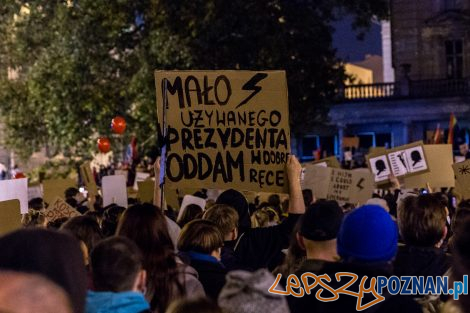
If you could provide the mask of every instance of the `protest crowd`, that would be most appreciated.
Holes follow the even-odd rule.
[[[229,132],[217,131],[223,143],[213,147],[197,146],[200,135],[191,138],[173,129],[172,150],[166,153],[175,161],[155,159],[149,162],[151,171],[138,183],[139,196],[127,196],[127,186],[133,186],[124,176],[111,172],[99,178],[87,163],[80,168],[81,187],[60,185],[53,188],[43,181],[44,196],[31,198],[27,204],[17,200],[0,199],[0,213],[26,205],[26,213],[22,209],[21,225],[0,233],[0,312],[117,313],[250,313],[357,312],[470,312],[470,300],[466,284],[457,299],[449,292],[437,294],[428,289],[426,277],[447,277],[449,289],[456,282],[467,284],[470,270],[470,202],[455,188],[431,188],[431,174],[439,179],[444,176],[440,151],[445,148],[453,158],[450,145],[426,145],[415,143],[387,151],[376,152],[368,156],[368,167],[354,171],[332,157],[303,164],[289,152],[288,132],[278,132],[275,127],[284,127],[286,113],[275,113],[270,134],[282,134],[259,145],[263,149],[271,148],[285,157],[264,164],[246,161],[247,151],[235,150],[244,143],[234,141]],[[420,286],[426,291],[411,294],[395,291],[390,284],[378,291],[378,277],[425,277]],[[0,196],[7,194],[7,186],[20,186],[26,179],[0,181]],[[179,190],[177,203],[170,203],[166,197],[170,192],[170,186]],[[410,182],[417,177],[426,177],[420,188]],[[445,171],[455,183],[451,163]],[[256,150],[256,142],[247,139],[245,144]],[[11,222],[1,215],[0,225]],[[221,150],[211,156],[209,147]],[[186,147],[179,151],[180,137]],[[252,184],[245,190],[241,181]],[[187,193],[188,185],[198,192]],[[253,167],[248,171],[243,170],[246,163]],[[14,194],[19,190],[11,187],[8,192]],[[252,160],[258,160],[256,153],[251,152]],[[147,185],[147,195],[140,194]],[[185,157],[192,152],[198,157]],[[134,173],[133,180],[143,175]],[[286,100],[286,95],[275,95]]]

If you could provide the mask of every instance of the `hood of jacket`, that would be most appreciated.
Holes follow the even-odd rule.
[[[129,291],[127,292],[102,292],[88,291],[86,302],[86,313],[135,313],[139,313],[147,310],[150,308],[142,293]]]

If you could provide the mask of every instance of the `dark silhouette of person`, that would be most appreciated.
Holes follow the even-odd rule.
[[[384,161],[382,160],[378,160],[375,162],[375,166],[377,170],[378,170],[377,175],[379,175],[384,171],[386,170],[386,166]]]
[[[421,161],[422,161],[422,158],[420,152],[417,150],[415,150],[411,152],[411,158],[413,162],[413,166],[414,166]]]

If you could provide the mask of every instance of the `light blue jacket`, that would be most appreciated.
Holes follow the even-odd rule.
[[[149,309],[150,307],[142,293],[129,291],[125,292],[102,292],[88,291],[86,301],[86,313],[139,313]]]

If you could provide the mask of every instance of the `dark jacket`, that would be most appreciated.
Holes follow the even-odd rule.
[[[222,264],[218,262],[216,258],[209,255],[199,253],[191,252],[181,252],[180,254],[184,262],[186,262],[198,272],[199,280],[204,288],[206,295],[214,301],[217,301],[218,296],[221,290],[225,283],[225,276],[227,273],[227,271]]]
[[[451,263],[451,256],[439,249],[432,247],[428,248],[422,247],[418,247],[403,245],[405,246],[399,246],[397,254],[393,264],[394,270],[394,274],[399,277],[402,276],[443,276],[450,267]]]
[[[234,248],[235,256],[238,261],[240,268],[256,270],[262,268],[267,268],[272,272],[282,261],[284,256],[282,250],[288,247],[293,230],[301,214],[291,214],[279,225],[263,228],[256,228],[248,229],[240,233],[238,241]]]
[[[246,270],[250,272],[251,268],[244,267],[240,262],[235,253],[234,249],[238,241],[234,240],[232,241],[225,241],[223,246],[221,250],[221,262],[225,267],[228,272],[235,270]]]
[[[300,279],[301,275],[308,272],[318,275],[327,274],[331,278],[331,282],[325,282],[327,285],[336,290],[346,284],[351,279],[348,277],[341,278],[339,283],[335,278],[335,274],[339,272],[345,272],[357,274],[358,278],[354,284],[346,289],[358,293],[361,280],[367,275],[365,287],[370,288],[370,278],[380,276],[390,276],[390,271],[384,266],[366,266],[358,264],[325,262],[321,261],[307,260],[301,267],[296,274]],[[323,289],[320,296],[324,298],[329,298],[334,296],[332,293],[318,285],[312,289],[309,295],[305,295],[299,298],[291,296],[287,296],[291,312],[299,313],[307,313],[314,312],[318,313],[337,312],[356,312],[357,297],[345,294],[339,294],[339,298],[335,301],[327,302],[322,302],[316,298],[316,293],[321,289]],[[405,312],[409,313],[422,312],[421,307],[410,298],[398,295],[393,297],[384,290],[384,294],[385,300],[362,311],[363,312]],[[363,306],[377,298],[371,293],[365,293],[361,303]]]

